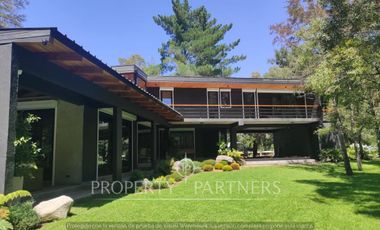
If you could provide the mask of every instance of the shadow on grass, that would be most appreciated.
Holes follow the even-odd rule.
[[[103,206],[116,200],[125,196],[126,195],[94,195],[92,196],[80,199],[76,201],[75,200],[74,207],[76,208],[80,208],[84,209],[89,210],[93,208],[98,208]],[[74,216],[78,214],[76,213],[70,213],[70,216]]]
[[[322,173],[330,177],[334,177],[342,179],[339,182],[335,181],[324,181],[312,179],[308,180],[296,180],[296,182],[316,186],[316,191],[319,196],[311,197],[314,202],[326,203],[326,200],[320,199],[320,197],[338,200],[345,202],[355,204],[355,213],[371,216],[376,218],[380,218],[380,160],[365,162],[366,165],[376,166],[370,170],[361,172],[355,171],[355,176],[346,176],[342,165],[327,164],[313,165],[315,166],[303,165],[293,167],[295,168],[301,168],[310,171],[314,171]]]

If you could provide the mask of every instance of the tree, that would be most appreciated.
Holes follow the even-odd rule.
[[[0,28],[15,27],[21,27],[22,24],[25,20],[25,15],[19,13],[20,10],[24,9],[28,2],[27,0],[0,0]]]
[[[255,71],[251,73],[251,78],[261,78],[261,74],[258,72]]]
[[[234,55],[230,57],[227,55],[240,43],[239,39],[229,44],[222,43],[225,34],[232,29],[232,24],[224,25],[218,24],[216,19],[212,18],[204,6],[198,8],[192,9],[187,0],[182,1],[178,0],[172,0],[173,15],[166,16],[160,15],[153,17],[155,23],[163,28],[170,38],[167,42],[163,43],[159,51],[161,55],[161,71],[166,72],[175,71],[175,74],[180,75],[187,74],[191,75],[214,76],[228,76],[235,72],[239,71],[240,67],[232,67],[230,66],[246,58],[244,55]]]
[[[119,58],[119,64],[124,65],[136,65],[142,69],[147,75],[157,76],[160,75],[161,71],[160,70],[160,66],[152,63],[147,63],[143,57],[141,55],[137,54],[134,54],[127,58]]]

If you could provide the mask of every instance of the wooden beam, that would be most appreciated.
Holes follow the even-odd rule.
[[[52,61],[82,61],[83,59],[83,57],[76,53],[70,52],[40,52],[42,53],[37,53],[44,56],[48,59]]]
[[[91,73],[98,74],[105,72],[103,70],[95,66],[76,66],[74,67],[69,67],[68,70],[73,72],[77,74],[87,74]]]

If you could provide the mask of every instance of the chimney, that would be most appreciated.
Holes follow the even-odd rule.
[[[145,72],[139,67],[137,65],[131,64],[133,65],[125,65],[113,66],[112,68],[121,75],[125,78],[128,79],[141,88],[145,89],[146,88],[147,76]]]

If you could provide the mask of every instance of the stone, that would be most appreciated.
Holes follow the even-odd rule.
[[[234,161],[235,160],[231,157],[224,155],[218,155],[216,159],[216,163],[220,162],[224,160],[230,163],[233,163]]]
[[[62,219],[66,218],[74,202],[72,198],[64,195],[56,198],[41,202],[33,208],[39,217],[41,221],[41,222],[45,222],[55,220]]]
[[[177,172],[180,170],[181,162],[179,161],[175,161],[172,167],[172,171]]]

